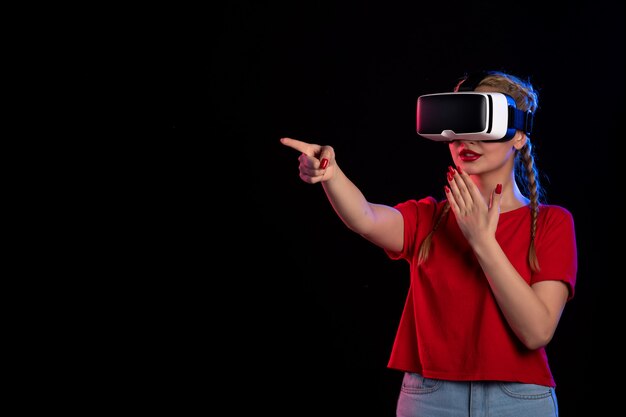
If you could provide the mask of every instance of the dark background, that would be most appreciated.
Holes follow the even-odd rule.
[[[329,206],[320,185],[307,185],[298,178],[297,152],[278,143],[284,136],[334,146],[342,168],[371,201],[390,204],[431,194],[440,199],[450,158],[447,146],[421,139],[415,133],[415,106],[418,95],[450,90],[465,72],[483,69],[503,70],[530,79],[540,94],[533,139],[549,202],[567,207],[574,214],[579,250],[579,270],[576,296],[567,306],[554,339],[547,348],[556,382],[562,417],[589,415],[583,411],[612,402],[605,378],[618,364],[616,335],[622,330],[607,301],[620,274],[615,235],[621,210],[615,202],[621,176],[616,157],[623,149],[624,93],[624,5],[619,2],[548,4],[521,2],[274,2],[240,1],[200,9],[164,8],[153,32],[145,34],[157,56],[153,69],[153,117],[148,122],[165,138],[159,151],[162,211],[171,218],[154,238],[164,240],[168,261],[156,261],[174,276],[166,283],[151,284],[160,301],[147,302],[157,312],[148,334],[170,342],[163,364],[170,378],[153,369],[155,379],[180,393],[179,401],[166,394],[155,399],[177,408],[199,399],[200,406],[213,411],[217,400],[225,400],[226,414],[393,416],[402,375],[386,367],[408,285],[408,264],[390,261],[382,251],[346,229]]]

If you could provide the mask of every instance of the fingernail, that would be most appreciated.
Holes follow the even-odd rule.
[[[447,176],[448,181],[452,181],[453,179],[453,175],[449,172],[448,171]]]
[[[451,192],[450,191],[450,190],[448,186],[446,184],[444,187],[444,190],[446,194]]]
[[[458,166],[457,164],[457,172],[458,170],[459,174],[462,174],[463,172],[461,166]]]
[[[455,172],[454,168],[453,168],[450,166],[448,166],[448,172],[453,175],[455,174]]]
[[[328,159],[324,158],[323,158],[320,163],[320,168],[322,169],[326,169],[327,166],[329,162]]]
[[[497,184],[495,191],[496,194],[501,194],[502,188],[502,184]]]

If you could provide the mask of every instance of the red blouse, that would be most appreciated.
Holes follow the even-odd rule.
[[[423,265],[417,266],[419,245],[432,228],[438,213],[445,204],[430,197],[419,200],[410,200],[397,205],[404,218],[404,245],[401,253],[386,252],[391,259],[404,259],[409,262],[411,281],[389,362],[388,368],[419,373],[426,377],[448,380],[493,380],[531,383],[555,387],[555,383],[544,348],[529,350],[518,340],[502,315],[483,272],[468,243],[457,224],[454,214],[450,210],[434,234],[428,260]],[[500,214],[496,238],[513,266],[529,285],[546,280],[563,281],[569,288],[569,299],[573,298],[577,269],[577,253],[573,218],[570,212],[560,206],[540,205],[536,232],[536,251],[541,271],[533,274],[527,260],[530,238],[531,218],[529,205]]]

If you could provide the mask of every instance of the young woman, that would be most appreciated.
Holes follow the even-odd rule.
[[[348,228],[386,251],[390,259],[403,259],[410,263],[410,285],[388,366],[404,373],[396,410],[398,417],[481,416],[558,416],[555,382],[544,349],[553,337],[566,303],[573,297],[577,271],[577,255],[573,215],[563,207],[544,204],[529,134],[518,129],[508,141],[453,140],[448,143],[453,162],[446,173],[445,200],[439,201],[429,195],[390,206],[370,202],[340,168],[333,148],[282,137],[281,143],[300,152],[299,161],[300,178],[308,184],[320,183],[335,211]],[[515,76],[491,70],[471,83],[471,90],[479,92],[501,92],[513,98],[519,110],[535,113],[538,97],[531,84]],[[466,76],[455,86],[455,92],[469,83]]]

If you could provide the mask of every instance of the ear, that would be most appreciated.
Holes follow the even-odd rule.
[[[527,140],[527,135],[520,131],[517,131],[514,137],[513,142],[513,146],[517,149],[515,150],[519,150],[526,144]]]

